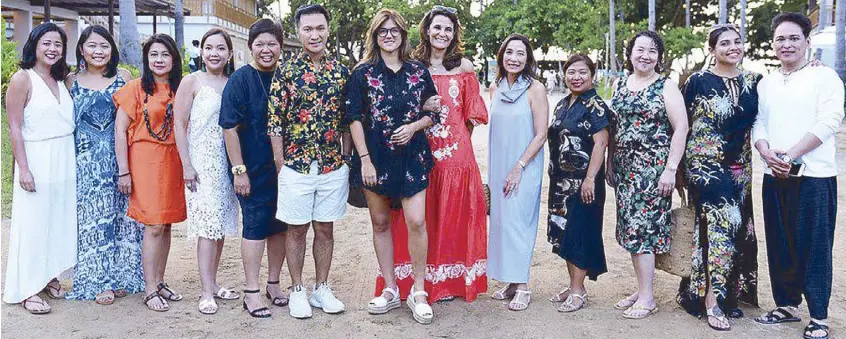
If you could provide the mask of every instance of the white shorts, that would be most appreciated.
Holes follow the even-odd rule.
[[[318,163],[314,161],[311,165],[309,174],[302,174],[286,166],[282,168],[278,176],[278,197],[276,219],[291,225],[304,225],[312,221],[325,222],[333,222],[342,218],[345,214],[349,191],[349,167],[345,164],[335,171],[325,174],[319,174]]]

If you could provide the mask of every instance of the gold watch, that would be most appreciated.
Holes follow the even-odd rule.
[[[246,173],[246,166],[244,165],[236,165],[231,168],[231,173],[232,171],[233,175],[240,175]]]

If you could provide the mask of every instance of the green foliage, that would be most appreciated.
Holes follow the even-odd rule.
[[[2,203],[2,218],[9,218],[10,216],[12,202],[13,168],[13,164],[10,141],[8,132],[4,132],[2,135],[2,149],[0,149],[0,153],[2,154]],[[2,124],[4,131],[8,131],[5,126],[8,126],[7,118],[4,109],[0,108],[0,115],[2,115]]]
[[[17,42],[9,41],[2,37],[2,66],[2,78],[0,81],[2,84],[2,95],[5,99],[5,95],[8,84],[12,76],[19,68],[18,64],[19,60],[16,49]],[[0,31],[5,32],[6,28],[4,19],[0,25]]]
[[[139,69],[133,66],[126,64],[121,63],[118,67],[123,68],[129,71],[132,76],[133,79],[139,78],[141,74],[139,73],[141,73]]]
[[[777,64],[777,59],[771,49],[772,33],[770,25],[774,17],[783,12],[804,12],[807,2],[798,0],[788,0],[778,3],[774,1],[764,1],[758,6],[749,10],[749,16],[747,32],[747,41],[749,45],[746,55],[754,59],[765,61],[767,65],[772,66]]]

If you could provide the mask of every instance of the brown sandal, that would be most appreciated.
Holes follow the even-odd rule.
[[[118,290],[113,290],[113,291],[115,298],[122,298],[127,296],[128,292],[124,289],[116,289]]]
[[[22,303],[22,305],[29,313],[38,315],[50,313],[51,309],[50,305],[45,302],[44,300],[39,297],[39,300],[30,300],[37,296],[32,296],[25,299]],[[31,308],[26,306],[29,304],[36,304],[41,305],[42,308],[38,309],[39,308]]]
[[[157,292],[159,293],[161,297],[170,301],[181,301],[183,298],[183,296],[179,294],[170,288],[166,283],[163,282],[158,284],[157,288]],[[166,292],[169,294],[167,295],[161,295],[162,291]]]
[[[170,307],[165,298],[161,296],[158,292],[153,292],[152,294],[148,295],[144,298],[144,303],[150,310],[158,312],[162,312],[169,311]],[[163,307],[157,308],[149,304],[149,302],[154,299],[158,299]]]
[[[109,290],[108,290],[96,295],[95,297],[95,301],[97,304],[104,305],[111,305],[114,303],[115,299],[115,295],[113,291]],[[111,292],[111,295],[107,293]]]
[[[43,290],[51,299],[64,299],[66,293],[62,287],[59,281],[55,278],[47,284]]]

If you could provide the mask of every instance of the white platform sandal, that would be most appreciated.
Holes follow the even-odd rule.
[[[429,324],[432,322],[434,314],[433,315],[433,310],[429,304],[425,302],[423,303],[417,303],[415,300],[416,297],[421,295],[428,298],[428,293],[424,291],[415,291],[413,286],[412,286],[409,297],[407,298],[406,302],[408,306],[412,311],[414,319],[419,323],[424,324]]]
[[[400,307],[401,303],[398,287],[394,289],[387,287],[382,291],[382,295],[372,299],[368,304],[367,309],[368,313],[373,314],[384,314],[396,308]],[[392,295],[392,299],[389,300],[382,296],[386,292]]]

